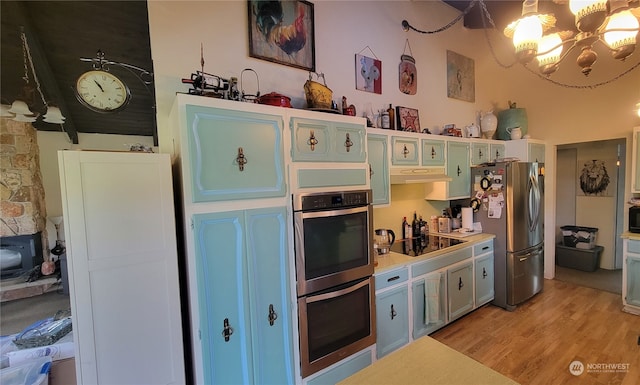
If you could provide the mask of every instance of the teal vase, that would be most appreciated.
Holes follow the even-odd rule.
[[[527,134],[528,128],[526,109],[522,108],[509,108],[498,113],[498,123],[496,135],[497,139],[502,140],[511,140],[510,135],[507,129],[516,127],[520,127],[523,135]]]

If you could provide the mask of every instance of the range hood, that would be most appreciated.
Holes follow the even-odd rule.
[[[427,183],[436,182],[446,182],[453,181],[451,177],[447,176],[444,167],[440,168],[439,167],[433,168],[390,168],[390,183],[393,184]]]

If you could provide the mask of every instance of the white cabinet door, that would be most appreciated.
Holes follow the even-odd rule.
[[[185,379],[180,300],[179,293],[176,236],[170,158],[168,154],[126,153],[79,151],[59,151],[59,161],[70,287],[77,384],[184,384]]]

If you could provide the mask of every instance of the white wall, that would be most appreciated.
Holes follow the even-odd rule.
[[[439,1],[347,1],[313,0],[315,12],[316,69],[323,72],[336,100],[344,96],[360,110],[368,102],[375,108],[390,104],[419,108],[422,127],[437,128],[448,122],[463,126],[475,121],[477,111],[492,109],[499,110],[507,108],[507,101],[512,100],[528,110],[529,134],[550,144],[547,151],[545,217],[545,238],[555,239],[555,145],[613,138],[631,138],[632,127],[640,124],[640,118],[631,110],[640,99],[640,68],[616,82],[592,89],[554,85],[519,65],[505,69],[493,59],[483,30],[467,30],[459,23],[443,33],[426,35],[403,31],[400,24],[404,18],[417,28],[427,30],[441,27],[457,16],[459,11]],[[148,5],[157,102],[157,117],[161,150],[168,123],[168,116],[176,92],[185,92],[189,89],[180,80],[200,68],[200,43],[204,47],[205,71],[224,77],[240,76],[242,69],[252,67],[259,75],[261,93],[278,92],[291,97],[293,107],[305,108],[303,85],[309,76],[305,71],[248,57],[247,1],[151,1]],[[446,98],[446,53],[448,49],[475,60],[475,103]],[[382,61],[383,93],[378,95],[355,90],[355,53],[368,53],[367,46]],[[404,95],[398,90],[397,69],[408,39],[418,71],[418,91],[416,96]],[[624,63],[615,62],[602,52],[586,84],[603,82],[636,64],[640,55],[636,53]],[[585,84],[585,78],[573,62],[575,57],[572,52],[552,80],[580,87]],[[491,31],[489,35],[497,57],[506,66],[514,63],[509,43],[499,32]],[[554,245],[549,241],[545,251],[545,277],[552,278],[554,274]],[[630,166],[626,178],[630,182]]]

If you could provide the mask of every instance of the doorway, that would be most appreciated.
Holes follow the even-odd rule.
[[[616,293],[621,293],[622,279],[622,241],[619,235],[623,232],[626,138],[569,144],[557,146],[556,228],[556,245],[563,245],[562,226],[576,226],[597,228],[595,235],[595,244],[604,247],[595,265],[595,272],[584,268],[584,263],[568,263],[563,261],[564,266],[558,265],[558,247],[556,251],[556,272],[555,279]],[[593,254],[586,252],[584,258],[594,258]]]

